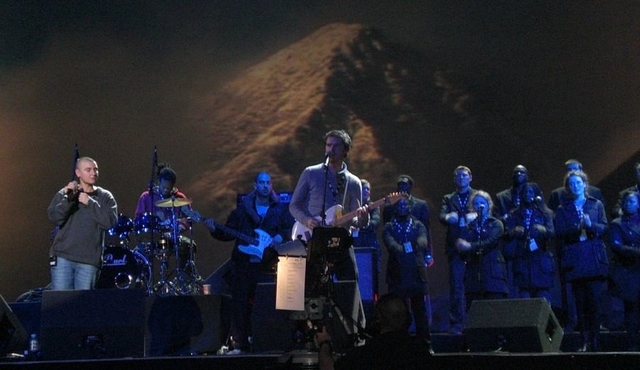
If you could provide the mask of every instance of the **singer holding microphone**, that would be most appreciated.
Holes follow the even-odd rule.
[[[506,232],[508,241],[503,250],[505,258],[513,260],[513,272],[514,284],[517,288],[519,298],[545,298],[550,304],[551,300],[551,294],[550,290],[553,285],[555,270],[554,257],[549,247],[551,239],[555,236],[552,213],[544,203],[539,186],[535,183],[529,181],[521,190],[519,196],[521,201],[518,207],[512,211],[506,221]]]
[[[72,181],[56,193],[48,208],[48,218],[59,229],[54,238],[49,253],[49,260],[53,290],[82,290],[93,289],[101,266],[102,246],[102,239],[104,231],[115,225],[117,221],[117,204],[111,192],[96,185],[99,174],[97,162],[89,157],[81,157],[76,160],[75,175],[78,181]]]
[[[491,215],[493,204],[491,197],[487,192],[479,190],[471,196],[469,201],[473,219],[461,230],[460,237],[455,242],[455,246],[466,262],[466,267],[464,283],[465,287],[466,308],[468,312],[473,300],[500,299],[507,298],[508,293],[507,278],[505,260],[499,248],[499,243],[504,231],[503,223]]]

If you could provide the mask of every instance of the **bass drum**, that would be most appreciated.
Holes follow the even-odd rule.
[[[101,289],[117,288],[120,289],[147,289],[152,275],[152,267],[144,256],[138,252],[118,247],[105,248],[103,255],[103,262],[99,277],[96,283],[96,288]]]

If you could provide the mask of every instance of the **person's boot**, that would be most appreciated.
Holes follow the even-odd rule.
[[[591,344],[590,340],[589,339],[589,331],[586,325],[585,326],[586,320],[587,319],[583,316],[579,316],[578,319],[578,323],[582,328],[580,331],[580,337],[582,341],[581,341],[579,346],[578,347],[578,352],[589,352],[589,348]]]
[[[599,337],[599,330],[595,330],[597,331],[591,333],[591,335],[589,345],[589,352],[599,352],[601,351]]]
[[[625,322],[627,330],[629,341],[629,346],[626,351],[635,352],[640,351],[640,343],[639,324],[637,314],[638,313],[631,310],[625,310]]]
[[[589,331],[585,329],[582,329],[580,333],[581,335],[581,342],[579,346],[577,351],[580,352],[589,352],[591,343],[590,340]]]

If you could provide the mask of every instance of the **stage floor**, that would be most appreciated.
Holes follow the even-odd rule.
[[[228,356],[155,357],[151,358],[88,360],[29,362],[10,361],[0,362],[0,369],[26,369],[79,370],[94,369],[98,370],[147,369],[198,370],[203,369],[315,369],[317,360],[314,353],[291,352],[279,354],[263,354]],[[620,352],[578,353],[558,353],[437,353],[424,365],[425,369],[515,369],[561,369],[566,370],[637,369],[640,363],[640,353]]]
[[[465,348],[465,336],[436,333],[432,336],[435,354],[425,368],[450,369],[482,369],[493,370],[497,368],[522,369],[560,369],[564,370],[579,369],[637,369],[640,365],[640,352],[624,352],[619,348],[626,345],[626,332],[601,332],[602,352],[592,353],[573,352],[579,344],[579,333],[571,333],[563,337],[561,348],[559,352],[533,353],[483,352],[468,352]],[[197,370],[204,369],[316,369],[317,357],[315,352],[297,351],[284,352],[274,351],[273,352],[238,355],[174,356],[125,358],[37,361],[26,361],[16,358],[6,358],[0,364],[1,369],[45,369],[75,370],[96,369],[100,370],[133,369],[155,369],[168,368],[172,370],[183,369]]]

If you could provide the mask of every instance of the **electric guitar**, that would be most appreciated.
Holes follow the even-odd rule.
[[[354,218],[357,214],[357,210],[342,215],[343,209],[341,205],[337,204],[326,210],[326,220],[327,224],[333,227],[338,227],[342,226]],[[368,205],[370,211],[383,205],[393,205],[401,199],[407,199],[408,197],[407,193],[398,192],[394,192]],[[304,241],[307,241],[311,239],[312,230],[311,230],[305,225],[296,220],[292,229],[292,240],[300,239]],[[320,220],[317,215],[315,219]]]
[[[264,250],[272,244],[272,238],[268,233],[260,229],[254,229],[256,236],[250,236],[228,227],[225,225],[219,224],[214,221],[215,228],[222,230],[223,232],[236,238],[247,245],[238,245],[238,248],[242,253],[262,259]],[[196,222],[205,222],[208,218],[201,216],[199,212],[183,207],[182,212]]]

